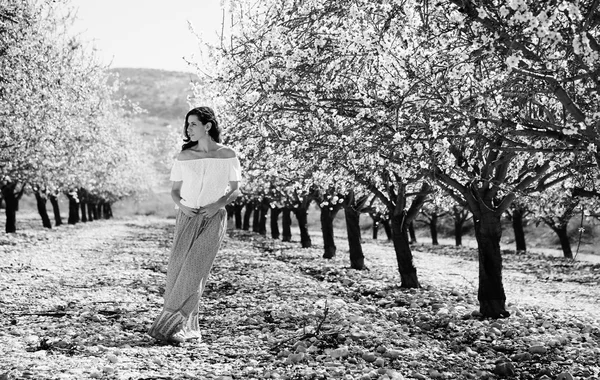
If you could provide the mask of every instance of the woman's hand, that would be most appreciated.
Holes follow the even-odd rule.
[[[219,202],[214,202],[216,203],[212,203],[200,208],[199,211],[200,214],[206,216],[204,217],[210,218],[217,214],[223,207],[221,206]]]
[[[182,204],[180,204],[179,208],[186,216],[190,217],[194,217],[199,211],[199,209],[186,206]]]

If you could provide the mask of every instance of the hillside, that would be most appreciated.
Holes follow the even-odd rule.
[[[118,93],[119,96],[124,96],[136,103],[147,112],[138,117],[133,121],[134,126],[139,126],[141,122],[152,131],[151,135],[160,134],[161,127],[170,124],[178,127],[182,122],[184,116],[189,109],[187,98],[191,95],[190,82],[196,77],[190,73],[140,68],[114,68],[109,71],[118,74],[122,85]]]
[[[180,134],[182,130],[184,117],[189,109],[187,99],[191,94],[190,82],[195,79],[194,74],[182,72],[140,68],[112,68],[111,72],[117,74],[122,85],[116,96],[125,97],[138,104],[146,112],[135,117],[130,121],[131,127],[142,136],[152,149],[158,176],[153,192],[140,199],[134,198],[129,198],[119,202],[115,208],[118,215],[155,214],[166,216],[174,215],[174,211],[170,194],[170,184],[168,175],[170,165],[165,163],[164,158],[173,147],[173,134]],[[20,209],[25,212],[36,210],[36,201],[32,194],[27,194],[22,198]],[[64,218],[69,208],[66,197],[60,196],[59,202]],[[177,141],[174,145],[178,146],[181,142]],[[170,124],[172,129],[166,128]]]
[[[113,68],[112,72],[117,74],[121,82],[121,86],[117,96],[124,96],[139,105],[145,112],[131,119],[131,125],[155,149],[153,153],[156,158],[155,165],[159,176],[156,185],[152,194],[148,194],[142,199],[127,199],[119,202],[118,208],[121,215],[142,214],[149,214],[172,215],[174,211],[169,191],[171,186],[168,178],[169,166],[164,159],[172,148],[173,141],[173,133],[181,133],[184,118],[189,109],[187,98],[192,94],[189,82],[195,79],[194,74],[181,72],[139,68]],[[172,125],[172,130],[166,127]]]

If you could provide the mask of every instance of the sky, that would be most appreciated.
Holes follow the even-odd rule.
[[[214,41],[218,40],[217,33],[221,28],[222,12],[219,0],[70,0],[70,4],[77,13],[77,19],[73,27],[74,33],[79,33],[83,41],[96,48],[96,54],[101,61],[113,68],[122,67],[151,68],[178,71],[190,71],[183,57],[191,58],[199,52],[197,40],[188,27],[188,20],[192,23],[196,31],[202,34],[204,38]]]

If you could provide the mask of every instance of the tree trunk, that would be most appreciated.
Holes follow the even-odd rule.
[[[416,244],[417,242],[417,240],[414,228],[414,223],[411,221],[408,225],[408,231],[410,235],[410,244]],[[394,233],[393,231],[392,234]]]
[[[438,214],[434,211],[431,216],[430,225],[429,223],[431,237],[432,241],[432,245],[439,245],[438,238],[437,226],[438,218]]]
[[[320,219],[324,245],[324,251],[323,258],[330,259],[336,257],[336,249],[334,236],[333,221],[338,211],[335,207],[331,209],[326,206],[321,208]]]
[[[256,203],[253,208],[253,212],[252,231],[256,233],[260,232],[260,228],[261,210],[260,204]]]
[[[15,193],[16,187],[16,183],[8,183],[7,185],[3,186],[1,190],[5,203],[5,207],[6,222],[5,229],[6,233],[15,233],[17,229],[16,228],[16,212],[18,208],[18,198]]]
[[[516,207],[512,213],[512,224],[515,238],[516,248],[516,252],[526,252],[526,243],[524,230],[523,225],[523,211]]]
[[[63,224],[61,215],[60,214],[60,209],[57,197],[56,195],[49,195],[49,198],[52,206],[55,222],[55,226],[59,226]]]
[[[454,224],[455,246],[462,246],[462,239],[464,224],[468,218],[468,213],[465,208],[457,205],[454,205],[452,215],[454,220]]]
[[[267,215],[268,215],[270,207],[268,202],[264,201],[259,205],[260,209],[259,226],[258,230],[259,234],[264,235],[262,236],[266,235],[266,230],[267,232],[266,225]]]
[[[40,191],[34,191],[35,199],[36,197],[37,210],[42,220],[43,227],[46,228],[51,229],[52,227],[46,208],[47,198],[41,195]]]
[[[291,209],[288,207],[284,207],[282,210],[282,241],[286,242],[290,242],[291,240],[291,222],[292,224],[291,215]]]
[[[235,227],[237,230],[242,229],[242,224],[243,220],[242,215],[243,205],[237,204],[233,205],[234,209]]]
[[[81,221],[84,222],[84,223],[88,221],[87,215],[88,215],[86,208],[86,202],[84,199],[80,199],[81,218]]]
[[[304,248],[310,248],[312,245],[311,239],[308,230],[307,222],[307,218],[308,210],[301,206],[294,210],[294,212],[299,226],[301,238],[301,246]]]
[[[462,244],[462,232],[464,221],[461,219],[454,218],[454,226],[455,232],[454,230],[455,238],[455,245],[457,246],[461,246]]]
[[[229,221],[232,217],[233,219],[234,213],[234,209],[232,204],[229,204],[225,206],[226,211],[227,221]]]
[[[249,231],[250,227],[250,221],[254,208],[253,202],[247,202],[245,206],[244,220],[243,223],[243,230]]]
[[[502,259],[500,245],[500,241],[502,233],[501,224],[501,213],[491,210],[484,204],[480,204],[477,211],[473,211],[475,232],[478,245],[479,273],[479,281],[478,298],[480,305],[480,312],[484,317],[499,318],[507,317],[510,315],[505,306],[506,297],[502,281]]]
[[[90,222],[95,220],[94,215],[94,204],[92,200],[89,200],[87,204],[87,210],[88,216],[87,218]]]
[[[412,252],[410,246],[408,229],[410,228],[405,221],[406,211],[403,211],[397,215],[391,215],[391,223],[392,239],[396,255],[399,271],[401,278],[401,288],[420,288],[416,269],[414,266]]]
[[[112,208],[111,203],[107,202],[104,202],[103,207],[103,215],[105,219],[111,219],[113,216],[112,212]]]
[[[98,220],[101,219],[101,207],[99,202],[97,200],[92,206],[93,212],[93,216],[94,220]]]
[[[360,217],[360,213],[351,206],[344,207],[344,209],[347,232],[348,239],[351,268],[361,270],[366,269],[364,262],[364,256],[361,243]]]
[[[279,239],[280,235],[280,233],[278,223],[279,214],[281,213],[281,208],[275,207],[274,206],[271,210],[270,223],[271,237],[274,239]]]
[[[379,221],[374,218],[373,219],[372,232],[372,236],[373,240],[377,240],[379,227],[380,224]]]
[[[87,192],[84,188],[80,188],[77,192],[78,197],[79,201],[79,205],[81,213],[81,221],[85,223],[86,222],[88,221],[87,216],[86,207],[88,204],[89,200]]]
[[[564,225],[557,228],[553,228],[553,229],[558,236],[559,238],[564,257],[565,258],[569,259],[573,259],[573,255],[572,251],[571,244],[567,231],[567,227],[568,226]]]
[[[75,224],[79,222],[79,208],[78,201],[71,193],[67,193],[67,195],[69,202],[69,211],[68,224]]]
[[[393,239],[392,236],[392,229],[390,223],[390,221],[386,219],[383,219],[381,222],[384,228],[384,232],[386,233],[387,240],[390,241]]]

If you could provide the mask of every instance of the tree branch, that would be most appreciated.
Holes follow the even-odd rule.
[[[569,95],[566,91],[561,85],[557,79],[551,76],[532,72],[527,70],[515,67],[514,70],[522,74],[542,80],[549,84],[551,86],[553,93],[556,97],[563,105],[568,112],[573,116],[576,121],[581,122],[585,122],[585,115],[573,101]]]
[[[597,198],[600,198],[600,193],[596,190],[586,190],[582,188],[578,187],[577,187],[573,189],[572,193],[573,197]]]
[[[421,189],[418,195],[414,198],[408,211],[406,217],[406,222],[409,223],[416,218],[426,199],[428,195],[432,193],[431,189],[431,185],[427,182],[423,182]]]

